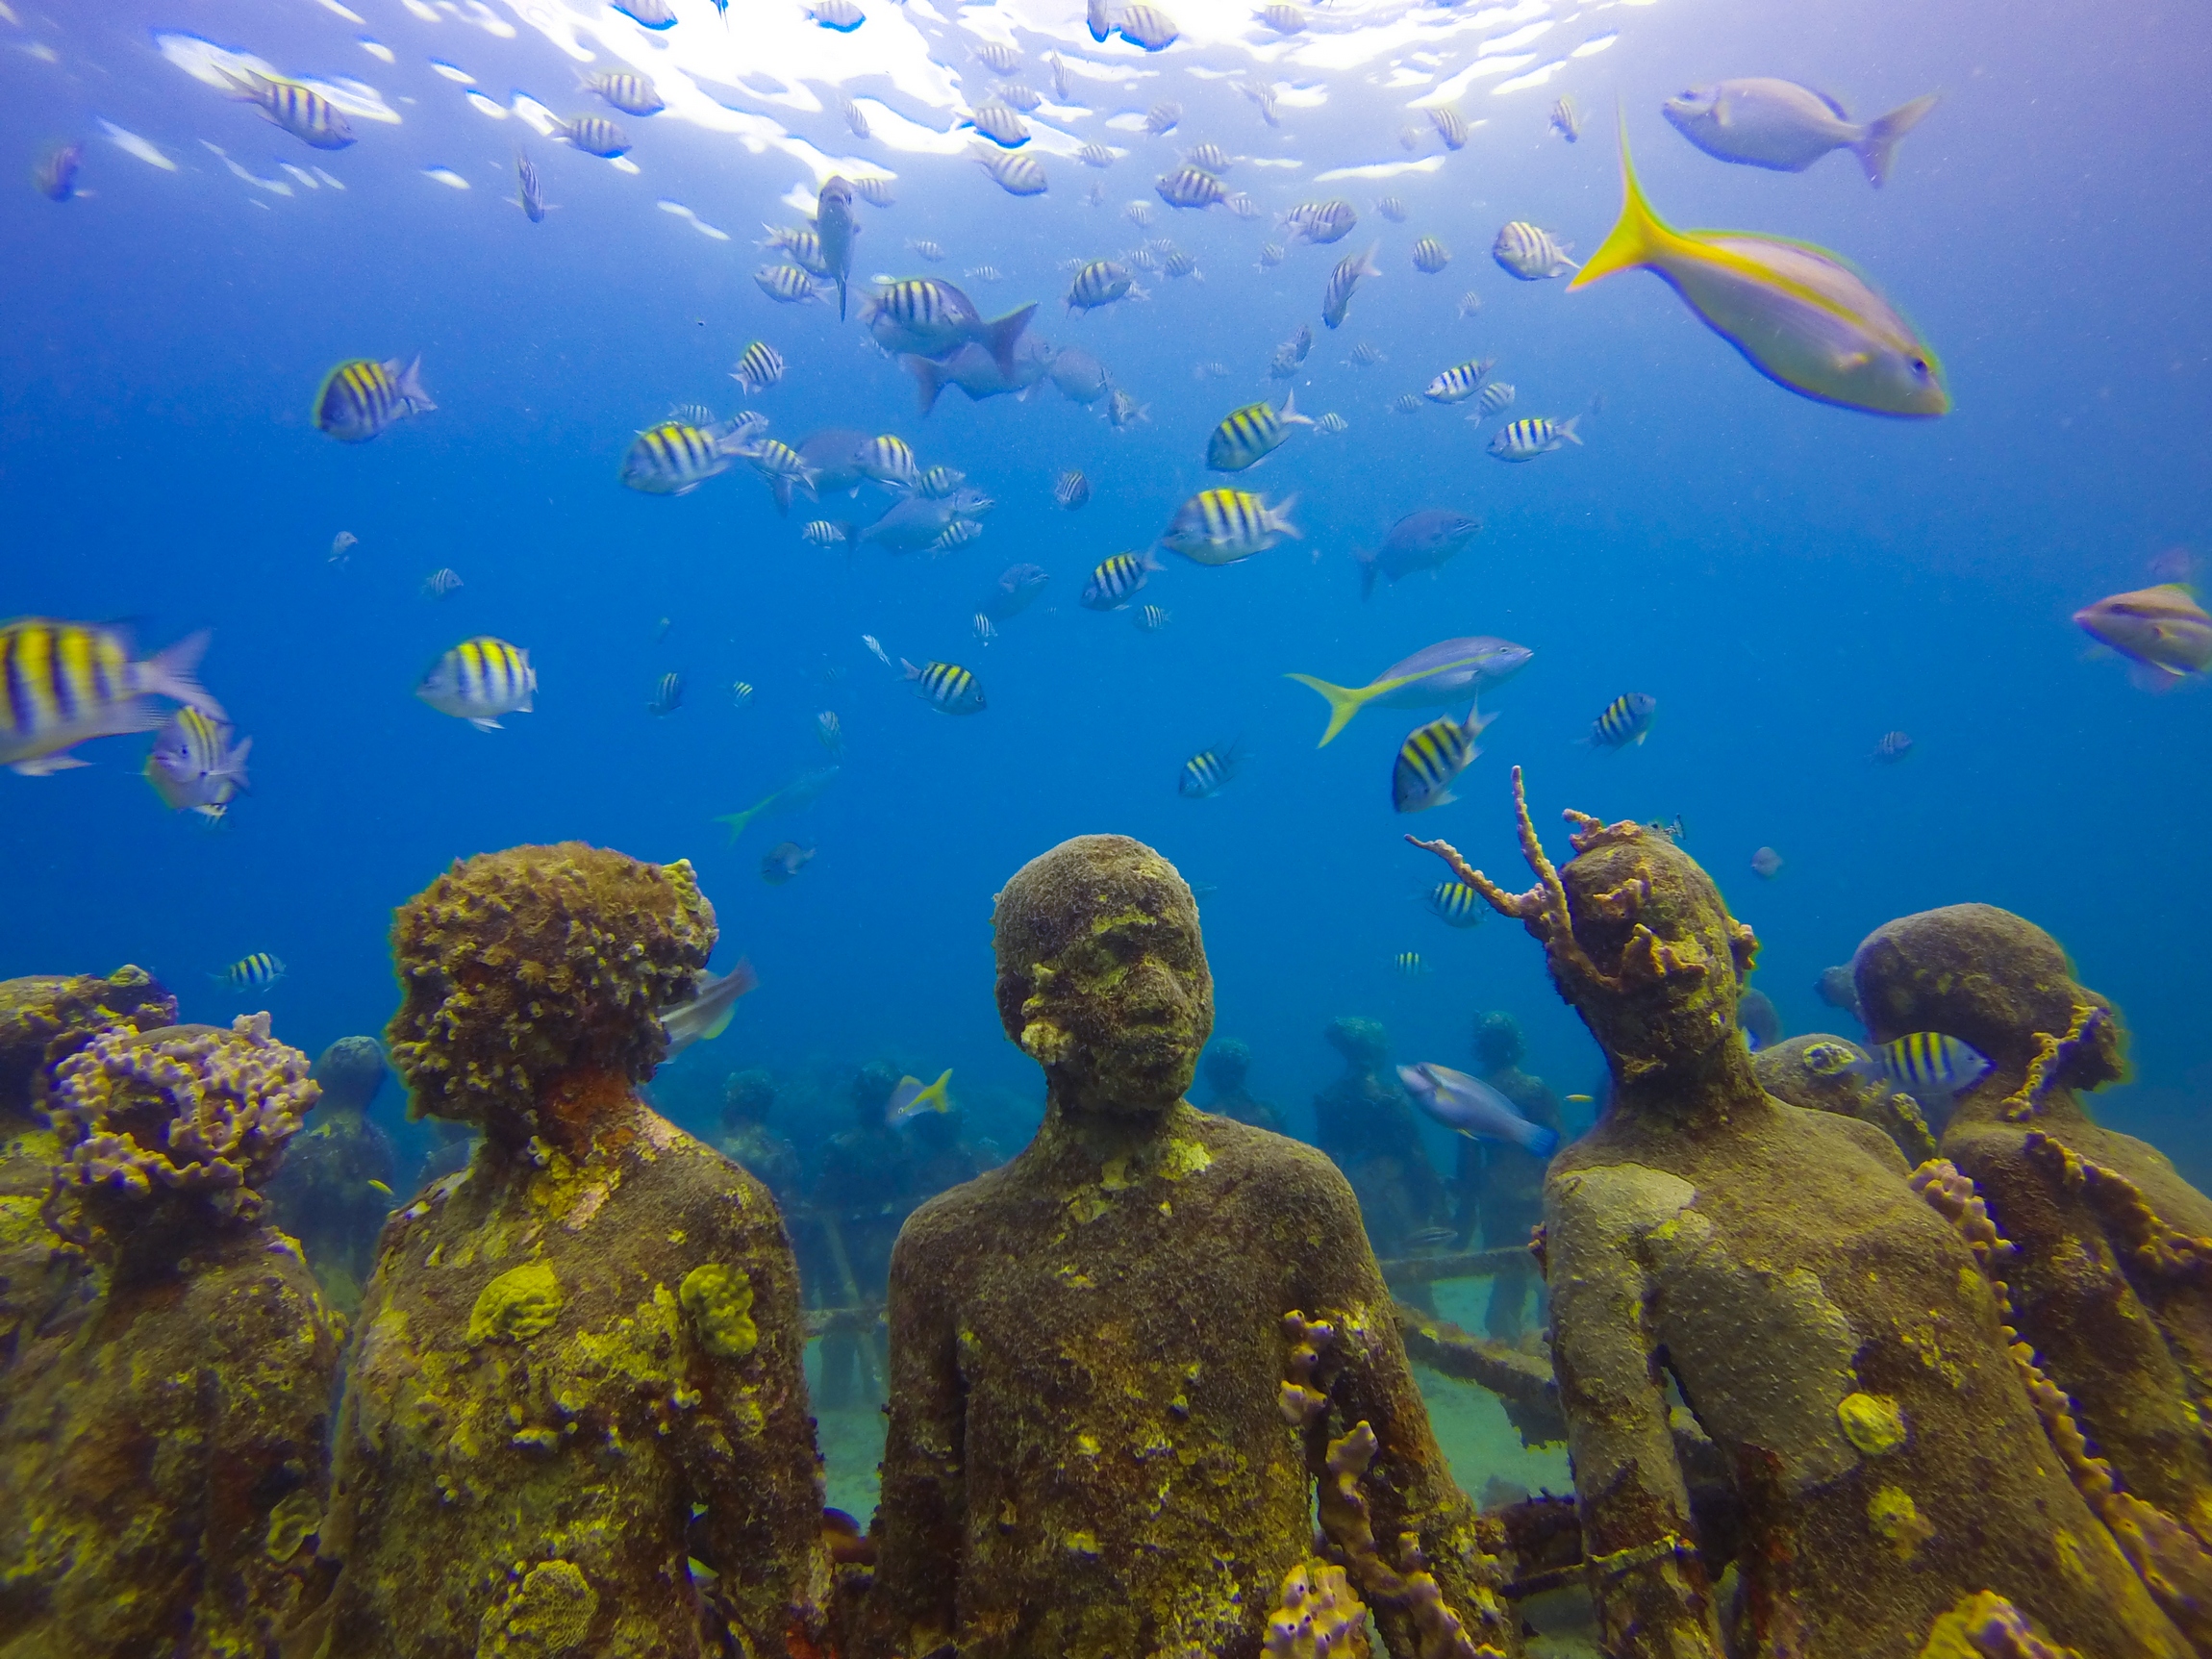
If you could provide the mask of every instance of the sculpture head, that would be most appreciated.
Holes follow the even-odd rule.
[[[725,1125],[735,1127],[741,1124],[766,1122],[773,1107],[776,1093],[772,1075],[763,1068],[748,1068],[732,1074],[726,1081],[722,1115]]]
[[[332,1043],[314,1062],[310,1074],[322,1090],[321,1104],[326,1112],[352,1114],[364,1112],[382,1088],[388,1070],[381,1046],[374,1038],[351,1035]]]
[[[1024,865],[997,896],[993,915],[997,1005],[1008,1036],[1045,1069],[1052,1099],[1063,1111],[1123,1118],[1160,1114],[1176,1103],[1189,1086],[1213,1024],[1213,994],[1194,899],[1172,866],[1152,849],[1125,836],[1094,835],[1074,838]]]
[[[1348,1070],[1359,1072],[1370,1071],[1383,1064],[1389,1053],[1388,1032],[1380,1021],[1363,1017],[1345,1016],[1332,1020],[1324,1032],[1324,1039],[1344,1060]]]
[[[2124,1033],[2110,1000],[2077,983],[2064,950],[2049,934],[2017,915],[1991,905],[1969,903],[1922,912],[1888,922],[1862,942],[1853,961],[1853,982],[1872,1042],[1882,1043],[1915,1031],[1935,1031],[1958,1038],[1991,1059],[1998,1075],[2020,1078],[2041,1050],[2040,1037],[2061,1038],[2078,1023],[2084,1027],[2049,1080],[2052,1085],[2088,1091],[2124,1076]]]
[[[512,848],[461,862],[395,913],[391,943],[404,1000],[388,1027],[390,1064],[411,1089],[411,1112],[481,1123],[490,1141],[515,1147],[584,1109],[583,1100],[627,1099],[629,1086],[650,1076],[666,1050],[659,1011],[689,998],[716,938],[714,915],[687,861],[660,867],[579,842]]]
[[[1217,1093],[1224,1093],[1243,1088],[1253,1059],[1249,1045],[1237,1039],[1220,1039],[1211,1044],[1204,1057],[1204,1070],[1208,1082]]]
[[[1483,1070],[1492,1071],[1518,1065],[1526,1053],[1525,1041],[1517,1020],[1511,1014],[1503,1011],[1493,1011],[1477,1016],[1472,1043],[1474,1057]]]
[[[1554,977],[1626,1080],[1700,1061],[1735,1038],[1742,980],[1754,962],[1758,943],[1749,928],[1734,920],[1711,877],[1670,838],[1631,822],[1602,826],[1587,818],[1572,839],[1577,856],[1559,871],[1571,919],[1571,942],[1547,941]]]

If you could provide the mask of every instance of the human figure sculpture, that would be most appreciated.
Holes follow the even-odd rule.
[[[1508,1142],[1461,1138],[1455,1175],[1457,1234],[1467,1242],[1478,1233],[1485,1249],[1516,1251],[1494,1275],[1484,1321],[1489,1336],[1518,1344],[1527,1327],[1526,1311],[1532,1295],[1541,1308],[1544,1285],[1526,1247],[1543,1216],[1544,1176],[1547,1162]],[[1506,1097],[1526,1120],[1559,1132],[1562,1128],[1560,1102],[1545,1081],[1521,1069],[1526,1043],[1511,1013],[1496,1011],[1478,1017],[1472,1045],[1476,1075]]]
[[[311,1576],[327,1496],[324,1446],[339,1347],[309,1269],[290,1241],[266,1222],[264,1191],[316,1093],[305,1054],[273,1040],[264,1013],[218,1027],[113,1028],[57,1066],[48,1101],[59,1144],[44,1212],[49,1224],[92,1263],[99,1290],[77,1329],[10,1379],[0,1421],[0,1649],[15,1659],[191,1659],[271,1654]]]
[[[1887,922],[1859,946],[1854,981],[1873,1043],[1888,1042],[1914,1031],[1938,1031],[1968,1043],[1991,1062],[1992,1070],[1956,1099],[1941,1138],[1942,1155],[1972,1180],[2015,1254],[2006,1276],[2019,1329],[2054,1385],[2070,1396],[2080,1429],[2133,1498],[2156,1507],[2189,1532],[2138,1546],[2149,1577],[2176,1588],[2195,1577],[2193,1605],[2167,1604],[2205,1652],[2212,1652],[2212,1566],[2193,1545],[2212,1540],[2212,1459],[2202,1427],[2212,1410],[2212,1203],[2148,1143],[2097,1124],[2079,1095],[2123,1076],[2123,1029],[2109,1000],[2078,984],[2059,943],[2025,918],[1992,906],[1964,903]]]
[[[1346,1070],[1315,1096],[1317,1143],[1342,1169],[1357,1194],[1370,1242],[1377,1254],[1387,1259],[1404,1256],[1420,1244],[1448,1241],[1450,1226],[1449,1196],[1421,1142],[1418,1116],[1388,1063],[1389,1036],[1378,1020],[1347,1016],[1332,1021],[1323,1036],[1344,1060]],[[1426,1285],[1411,1288],[1425,1295]]]
[[[1546,1184],[1546,1227],[1554,1358],[1602,1651],[1617,1659],[1786,1653],[1807,1659],[1900,1659],[2000,1649],[1926,1646],[1937,1624],[1988,1595],[2063,1646],[2103,1659],[2188,1652],[2048,1442],[2029,1367],[2012,1353],[1998,1285],[1938,1199],[1961,1209],[1948,1187],[1923,1199],[1888,1137],[1855,1119],[1788,1107],[1760,1090],[1733,1012],[1758,943],[1686,853],[1639,826],[1569,814],[1576,858],[1554,870],[1529,820],[1518,767],[1513,778],[1521,845],[1538,884],[1508,893],[1441,842],[1424,843],[1544,944],[1551,978],[1606,1053],[1615,1093],[1605,1118],[1554,1160]],[[1731,1605],[1718,1605],[1720,1568],[1692,1519],[1677,1434],[1710,1443],[1710,1463],[1732,1484],[1741,1528]],[[1671,1382],[1687,1408],[1671,1420]]]
[[[381,1046],[372,1037],[339,1038],[318,1056],[311,1074],[322,1092],[313,1126],[294,1141],[270,1193],[275,1221],[300,1241],[329,1305],[349,1320],[358,1310],[362,1292],[374,1263],[377,1240],[388,1215],[401,1202],[393,1196],[394,1160],[390,1138],[365,1116],[388,1075]]]
[[[1249,1045],[1238,1039],[1226,1038],[1214,1041],[1203,1055],[1202,1069],[1213,1095],[1204,1108],[1208,1112],[1278,1134],[1287,1132],[1280,1111],[1270,1103],[1252,1096],[1246,1083],[1253,1057]]]
[[[330,1592],[293,1645],[324,1659],[444,1659],[453,1654],[689,1659],[738,1652],[767,1659],[811,1653],[821,1635],[820,1472],[807,1403],[795,1269],[774,1204],[761,1183],[649,1110],[636,1093],[666,1051],[658,1011],[688,998],[716,941],[715,917],[687,863],[659,867],[573,842],[514,848],[462,862],[397,911],[391,940],[404,1000],[387,1031],[390,1055],[418,1112],[480,1124],[485,1140],[465,1172],[436,1183],[391,1219],[364,1297],[335,1444],[331,1519],[322,1538]]]
[[[853,1122],[828,1140],[814,1189],[809,1212],[816,1244],[813,1258],[827,1271],[821,1298],[834,1306],[856,1308],[879,1303],[885,1295],[892,1248],[910,1206],[911,1149],[888,1119],[890,1101],[903,1074],[895,1065],[877,1059],[859,1068],[849,1090]],[[825,1333],[820,1353],[821,1404],[825,1410],[878,1405],[887,1350],[882,1327],[838,1324]]]
[[[799,1197],[800,1169],[798,1154],[790,1140],[767,1125],[777,1097],[773,1078],[766,1069],[752,1068],[732,1074],[726,1082],[719,1150],[765,1184],[781,1207],[788,1207]]]
[[[174,1024],[177,999],[142,969],[128,965],[108,975],[41,975],[0,981],[0,1379],[6,1379],[40,1336],[55,1334],[87,1306],[93,1290],[83,1253],[53,1235],[40,1217],[62,1146],[43,1105],[56,1066],[109,1029],[121,1026],[145,1032]]]
[[[1037,1138],[1010,1163],[926,1203],[907,1221],[892,1264],[892,1409],[874,1532],[881,1555],[855,1650],[864,1659],[957,1651],[966,1659],[1255,1658],[1279,1591],[1293,1625],[1314,1581],[1296,1574],[1312,1549],[1313,1471],[1285,1417],[1329,1434],[1323,1511],[1395,1655],[1470,1658],[1512,1640],[1476,1543],[1473,1516],[1436,1449],[1348,1185],[1321,1154],[1298,1143],[1196,1111],[1182,1100],[1213,1021],[1212,985],[1190,890],[1164,858],[1127,837],[1085,835],[1029,862],[995,901],[996,999],[1006,1033],[1045,1070],[1048,1103]],[[1370,1538],[1345,1519],[1365,1496]]]

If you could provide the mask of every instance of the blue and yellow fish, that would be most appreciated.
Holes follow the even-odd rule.
[[[1478,708],[1471,707],[1464,724],[1445,716],[1418,728],[1405,739],[1393,768],[1392,794],[1394,809],[1400,813],[1420,812],[1454,801],[1449,785],[1481,753],[1476,741],[1489,722],[1480,716]]]
[[[1657,706],[1657,699],[1648,693],[1629,692],[1615,698],[1595,721],[1590,736],[1584,741],[1588,747],[1617,750],[1632,744],[1642,744],[1647,738]]]
[[[142,700],[150,695],[166,697],[221,720],[223,708],[199,686],[192,673],[212,636],[199,632],[142,662],[133,662],[127,635],[112,627],[28,616],[0,624],[0,765],[28,777],[88,765],[68,752],[77,744],[97,738],[156,729],[163,721]]]
[[[1821,247],[1755,233],[1707,230],[1676,231],[1660,220],[1641,192],[1623,125],[1621,136],[1622,211],[1613,230],[1568,287],[1572,292],[1616,271],[1644,268],[1660,275],[1708,326],[1734,346],[1760,373],[1802,396],[1847,408],[1899,417],[1934,417],[1951,407],[1937,357],[1906,320],[1848,264]]]
[[[210,978],[240,994],[265,990],[286,975],[287,969],[283,962],[268,952],[261,951],[247,955],[219,971],[211,973]]]
[[[972,672],[956,665],[935,661],[919,667],[902,658],[901,665],[906,679],[914,683],[916,694],[940,712],[951,715],[965,715],[982,712],[986,706],[984,695]]]
[[[419,684],[415,694],[437,711],[465,719],[482,731],[498,730],[500,716],[516,712],[533,712],[537,681],[527,651],[493,637],[472,638],[445,653]]]
[[[1446,881],[1431,890],[1424,901],[1430,912],[1454,928],[1470,928],[1479,925],[1488,915],[1488,903],[1477,890],[1462,882]]]
[[[1289,438],[1291,426],[1314,426],[1313,419],[1295,411],[1295,392],[1287,395],[1279,411],[1265,400],[1240,408],[1225,415],[1209,439],[1206,464],[1210,470],[1228,472],[1247,469],[1273,452]]]
[[[367,442],[400,419],[437,410],[421,384],[419,355],[404,365],[396,359],[380,363],[370,360],[348,360],[329,371],[316,395],[312,415],[317,428],[341,442]]]
[[[1284,534],[1297,539],[1303,535],[1287,517],[1297,499],[1295,494],[1273,508],[1259,494],[1229,489],[1211,489],[1194,493],[1183,504],[1161,540],[1162,544],[1200,565],[1222,566],[1249,558],[1271,547]]]

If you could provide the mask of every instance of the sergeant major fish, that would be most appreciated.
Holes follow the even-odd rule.
[[[1225,472],[1243,471],[1258,464],[1287,440],[1293,426],[1314,426],[1312,419],[1295,412],[1294,392],[1287,394],[1280,411],[1264,401],[1244,406],[1225,415],[1209,438],[1206,465],[1212,470]]]
[[[603,159],[615,159],[626,154],[632,145],[626,134],[616,124],[598,116],[581,115],[554,128],[549,135],[587,154]]]
[[[466,720],[481,731],[498,730],[500,717],[515,712],[533,712],[537,678],[526,651],[489,635],[468,640],[445,653],[418,684],[415,695],[438,711]]]
[[[629,70],[578,77],[581,89],[596,94],[612,107],[624,113],[642,118],[664,112],[666,105],[649,77]]]
[[[232,744],[233,727],[189,705],[179,708],[162,729],[143,767],[150,785],[172,811],[191,810],[211,818],[219,817],[227,804],[248,786],[247,762],[253,740]]]
[[[662,495],[683,495],[696,489],[701,483],[728,469],[742,453],[738,422],[728,422],[703,429],[680,419],[670,419],[638,433],[624,455],[619,475],[623,486],[641,492]]]
[[[1590,736],[1583,742],[1591,748],[1618,751],[1632,744],[1640,745],[1647,739],[1656,711],[1657,699],[1648,693],[1629,692],[1613,699],[1594,722]]]
[[[1854,123],[1835,99],[1793,82],[1770,77],[1749,77],[1696,87],[1666,102],[1661,113],[1695,146],[1721,161],[1799,173],[1835,149],[1848,149],[1857,158],[1870,184],[1879,189],[1889,177],[1897,143],[1934,109],[1940,98],[1933,94],[1919,97],[1866,124]]]
[[[1069,314],[1079,309],[1088,313],[1126,297],[1148,298],[1143,289],[1135,285],[1130,271],[1115,260],[1096,260],[1084,264],[1071,282],[1066,302]]]
[[[1112,611],[1125,608],[1134,594],[1144,587],[1149,575],[1163,568],[1147,550],[1144,555],[1122,552],[1108,556],[1094,569],[1079,600],[1084,607],[1097,611]]]
[[[920,667],[902,659],[901,666],[907,680],[913,683],[916,695],[942,713],[958,716],[982,712],[986,706],[984,695],[972,673],[956,665],[934,661]]]
[[[268,77],[252,70],[227,68],[220,71],[233,81],[232,97],[255,104],[264,118],[314,148],[334,151],[352,145],[357,138],[341,112],[323,95],[303,85],[285,79]]]
[[[1378,243],[1358,255],[1345,258],[1333,270],[1324,290],[1322,312],[1324,323],[1332,329],[1340,327],[1345,319],[1352,295],[1362,278],[1382,275],[1381,270],[1373,262]]]
[[[1838,1068],[1871,1078],[1923,1100],[1945,1101],[1972,1088],[1994,1068],[1988,1058],[1961,1039],[1935,1032],[1914,1032],[1875,1048],[1868,1058],[1851,1060]]]
[[[1244,761],[1239,743],[1233,743],[1225,748],[1211,748],[1190,758],[1178,772],[1177,792],[1184,799],[1208,799],[1218,794],[1240,774]]]
[[[1014,349],[1037,308],[1034,303],[993,320],[984,321],[968,296],[957,287],[934,278],[912,278],[886,282],[864,305],[864,320],[879,345],[892,352],[940,360],[967,343],[975,343],[991,354],[1004,376],[1015,374]]]
[[[1230,193],[1217,177],[1198,168],[1186,165],[1156,178],[1155,191],[1169,207],[1187,210],[1202,210],[1226,201]]]
[[[1008,154],[993,150],[987,153],[977,153],[972,157],[1008,194],[1024,197],[1045,193],[1048,189],[1048,179],[1038,163],[1025,155]]]
[[[1469,361],[1440,373],[1423,390],[1421,395],[1432,402],[1447,405],[1457,403],[1474,395],[1495,364],[1494,359],[1477,359]]]
[[[1402,742],[1393,768],[1392,794],[1394,810],[1401,814],[1424,811],[1455,800],[1449,786],[1481,752],[1476,741],[1496,716],[1486,720],[1473,706],[1463,723],[1445,716],[1416,729]]]
[[[1303,535],[1287,516],[1298,498],[1295,495],[1270,508],[1263,496],[1240,490],[1217,488],[1199,491],[1185,501],[1161,538],[1162,544],[1197,564],[1216,566],[1236,563],[1271,548],[1283,535],[1299,538]]]
[[[1436,238],[1430,237],[1419,239],[1413,250],[1412,261],[1417,270],[1424,274],[1439,274],[1450,264],[1451,254]]]
[[[271,953],[257,951],[238,960],[221,970],[210,973],[208,977],[239,993],[264,991],[288,975],[286,965]]]
[[[1508,463],[1525,463],[1556,450],[1569,441],[1580,446],[1582,440],[1576,431],[1579,415],[1559,423],[1542,416],[1523,416],[1497,429],[1487,450],[1496,458]]]
[[[1450,926],[1462,929],[1471,928],[1483,922],[1489,910],[1488,902],[1477,890],[1459,881],[1445,881],[1431,890],[1423,901],[1430,912]]]
[[[1549,232],[1525,221],[1510,221],[1499,230],[1492,248],[1493,260],[1508,273],[1523,281],[1539,281],[1565,275],[1579,268],[1568,255],[1567,246],[1557,241]]]
[[[313,418],[317,429],[344,443],[367,442],[402,418],[437,410],[421,384],[419,355],[404,365],[398,361],[349,360],[334,367],[323,381],[314,400]]]

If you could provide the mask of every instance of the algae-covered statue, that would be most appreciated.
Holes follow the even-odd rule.
[[[1376,1251],[1388,1258],[1407,1255],[1422,1236],[1447,1234],[1451,1224],[1449,1194],[1423,1147],[1418,1116],[1389,1063],[1389,1034],[1378,1020],[1350,1015],[1331,1021],[1323,1036],[1344,1061],[1345,1070],[1315,1095],[1316,1142],[1345,1172],[1359,1199],[1369,1236]],[[1410,1287],[1425,1298],[1427,1286]]]
[[[2005,1276],[2018,1327],[2053,1384],[2071,1397],[2079,1428],[2137,1503],[2155,1506],[2178,1527],[2138,1511],[2114,1525],[2175,1618],[2205,1651],[2212,1652],[2212,1563],[2200,1546],[2212,1537],[2212,1462],[2202,1427],[2212,1410],[2212,1203],[2148,1143],[2097,1124],[2078,1095],[2121,1077],[2123,1031],[2110,1002],[2077,983],[2059,943],[2025,918],[1989,905],[1962,903],[1888,922],[1862,943],[1855,959],[1855,988],[1873,1042],[1932,1030],[1971,1043],[1992,1068],[1954,1101],[1941,1151],[1973,1183],[2015,1253]]]
[[[28,1346],[81,1310],[91,1291],[83,1253],[54,1236],[40,1215],[62,1146],[43,1108],[54,1068],[101,1034],[119,1025],[142,1031],[168,1026],[176,1020],[177,999],[142,969],[128,965],[110,975],[44,975],[0,981],[0,1377],[5,1377]]]
[[[1576,858],[1555,871],[1529,822],[1518,769],[1513,778],[1522,847],[1539,884],[1507,893],[1440,842],[1430,848],[1544,944],[1552,980],[1608,1055],[1614,1102],[1596,1127],[1555,1158],[1546,1180],[1545,1235],[1556,1368],[1603,1651],[1617,1659],[1747,1654],[1852,1659],[2024,1651],[1930,1643],[1992,1602],[2084,1656],[2173,1659],[2189,1651],[2069,1475],[2071,1460],[2046,1439],[2042,1379],[2012,1349],[1977,1219],[1946,1184],[1923,1199],[1888,1137],[1852,1118],[1788,1107],[1761,1091],[1735,1018],[1738,987],[1757,949],[1701,868],[1663,836],[1570,813]],[[1684,1438],[1726,1475],[1742,1521],[1728,1605],[1721,1605],[1719,1541],[1700,1539],[1686,1495]]]
[[[853,1651],[876,1659],[956,1650],[968,1659],[1257,1659],[1279,1594],[1288,1633],[1314,1608],[1312,1476],[1320,1473],[1333,1546],[1400,1659],[1466,1659],[1514,1644],[1476,1543],[1475,1520],[1436,1448],[1349,1187],[1314,1148],[1193,1108],[1182,1099],[1213,1022],[1212,984],[1190,890],[1164,858],[1122,836],[1081,836],[1030,862],[996,898],[997,1005],[1008,1035],[1045,1069],[1045,1121],[1014,1161],[925,1204],[906,1222],[892,1264],[892,1408],[875,1530],[881,1560]],[[1329,1618],[1356,1630],[1358,1598],[1326,1591]]]
[[[11,1378],[0,1421],[0,1650],[16,1659],[98,1659],[269,1654],[308,1583],[326,1503],[324,1445],[339,1348],[311,1274],[289,1239],[265,1224],[264,1189],[316,1093],[304,1053],[273,1040],[264,1013],[220,1029],[191,1024],[141,1033],[119,1024],[56,1067],[47,1101],[60,1146],[44,1209],[49,1224],[90,1261],[99,1291],[76,1329]]]
[[[1483,1248],[1521,1251],[1495,1274],[1484,1319],[1488,1335],[1510,1344],[1521,1340],[1531,1292],[1541,1306],[1542,1286],[1533,1262],[1524,1253],[1532,1232],[1542,1219],[1544,1178],[1546,1161],[1509,1142],[1464,1137],[1459,1142],[1455,1178],[1455,1229],[1462,1244],[1478,1235]],[[1518,1021],[1506,1011],[1492,1011],[1477,1018],[1471,1050],[1478,1077],[1504,1096],[1527,1120],[1557,1133],[1563,1128],[1560,1102],[1544,1079],[1521,1069],[1527,1048]]]
[[[393,1202],[394,1158],[390,1139],[366,1115],[389,1072],[376,1039],[353,1035],[331,1043],[315,1062],[311,1074],[322,1091],[314,1123],[293,1144],[270,1194],[276,1220],[300,1241],[330,1306],[349,1319],[358,1309],[363,1289],[373,1265],[378,1237]]]
[[[1873,1124],[1892,1140],[1908,1164],[1916,1167],[1937,1155],[1937,1144],[1920,1103],[1870,1072],[1871,1057],[1856,1043],[1830,1034],[1810,1034],[1758,1049],[1753,1054],[1753,1069],[1764,1091],[1791,1105],[1850,1117]]]
[[[666,1049],[658,1012],[689,996],[716,936],[689,864],[658,867],[574,842],[515,848],[461,863],[398,911],[391,937],[404,999],[388,1031],[389,1052],[418,1111],[482,1125],[484,1140],[467,1170],[436,1183],[391,1219],[363,1305],[335,1445],[331,1520],[321,1546],[336,1581],[296,1648],[322,1655],[665,1659],[740,1652],[762,1659],[807,1652],[819,1634],[821,1483],[803,1379],[796,1272],[774,1205],[758,1181],[648,1110],[636,1093]]]

